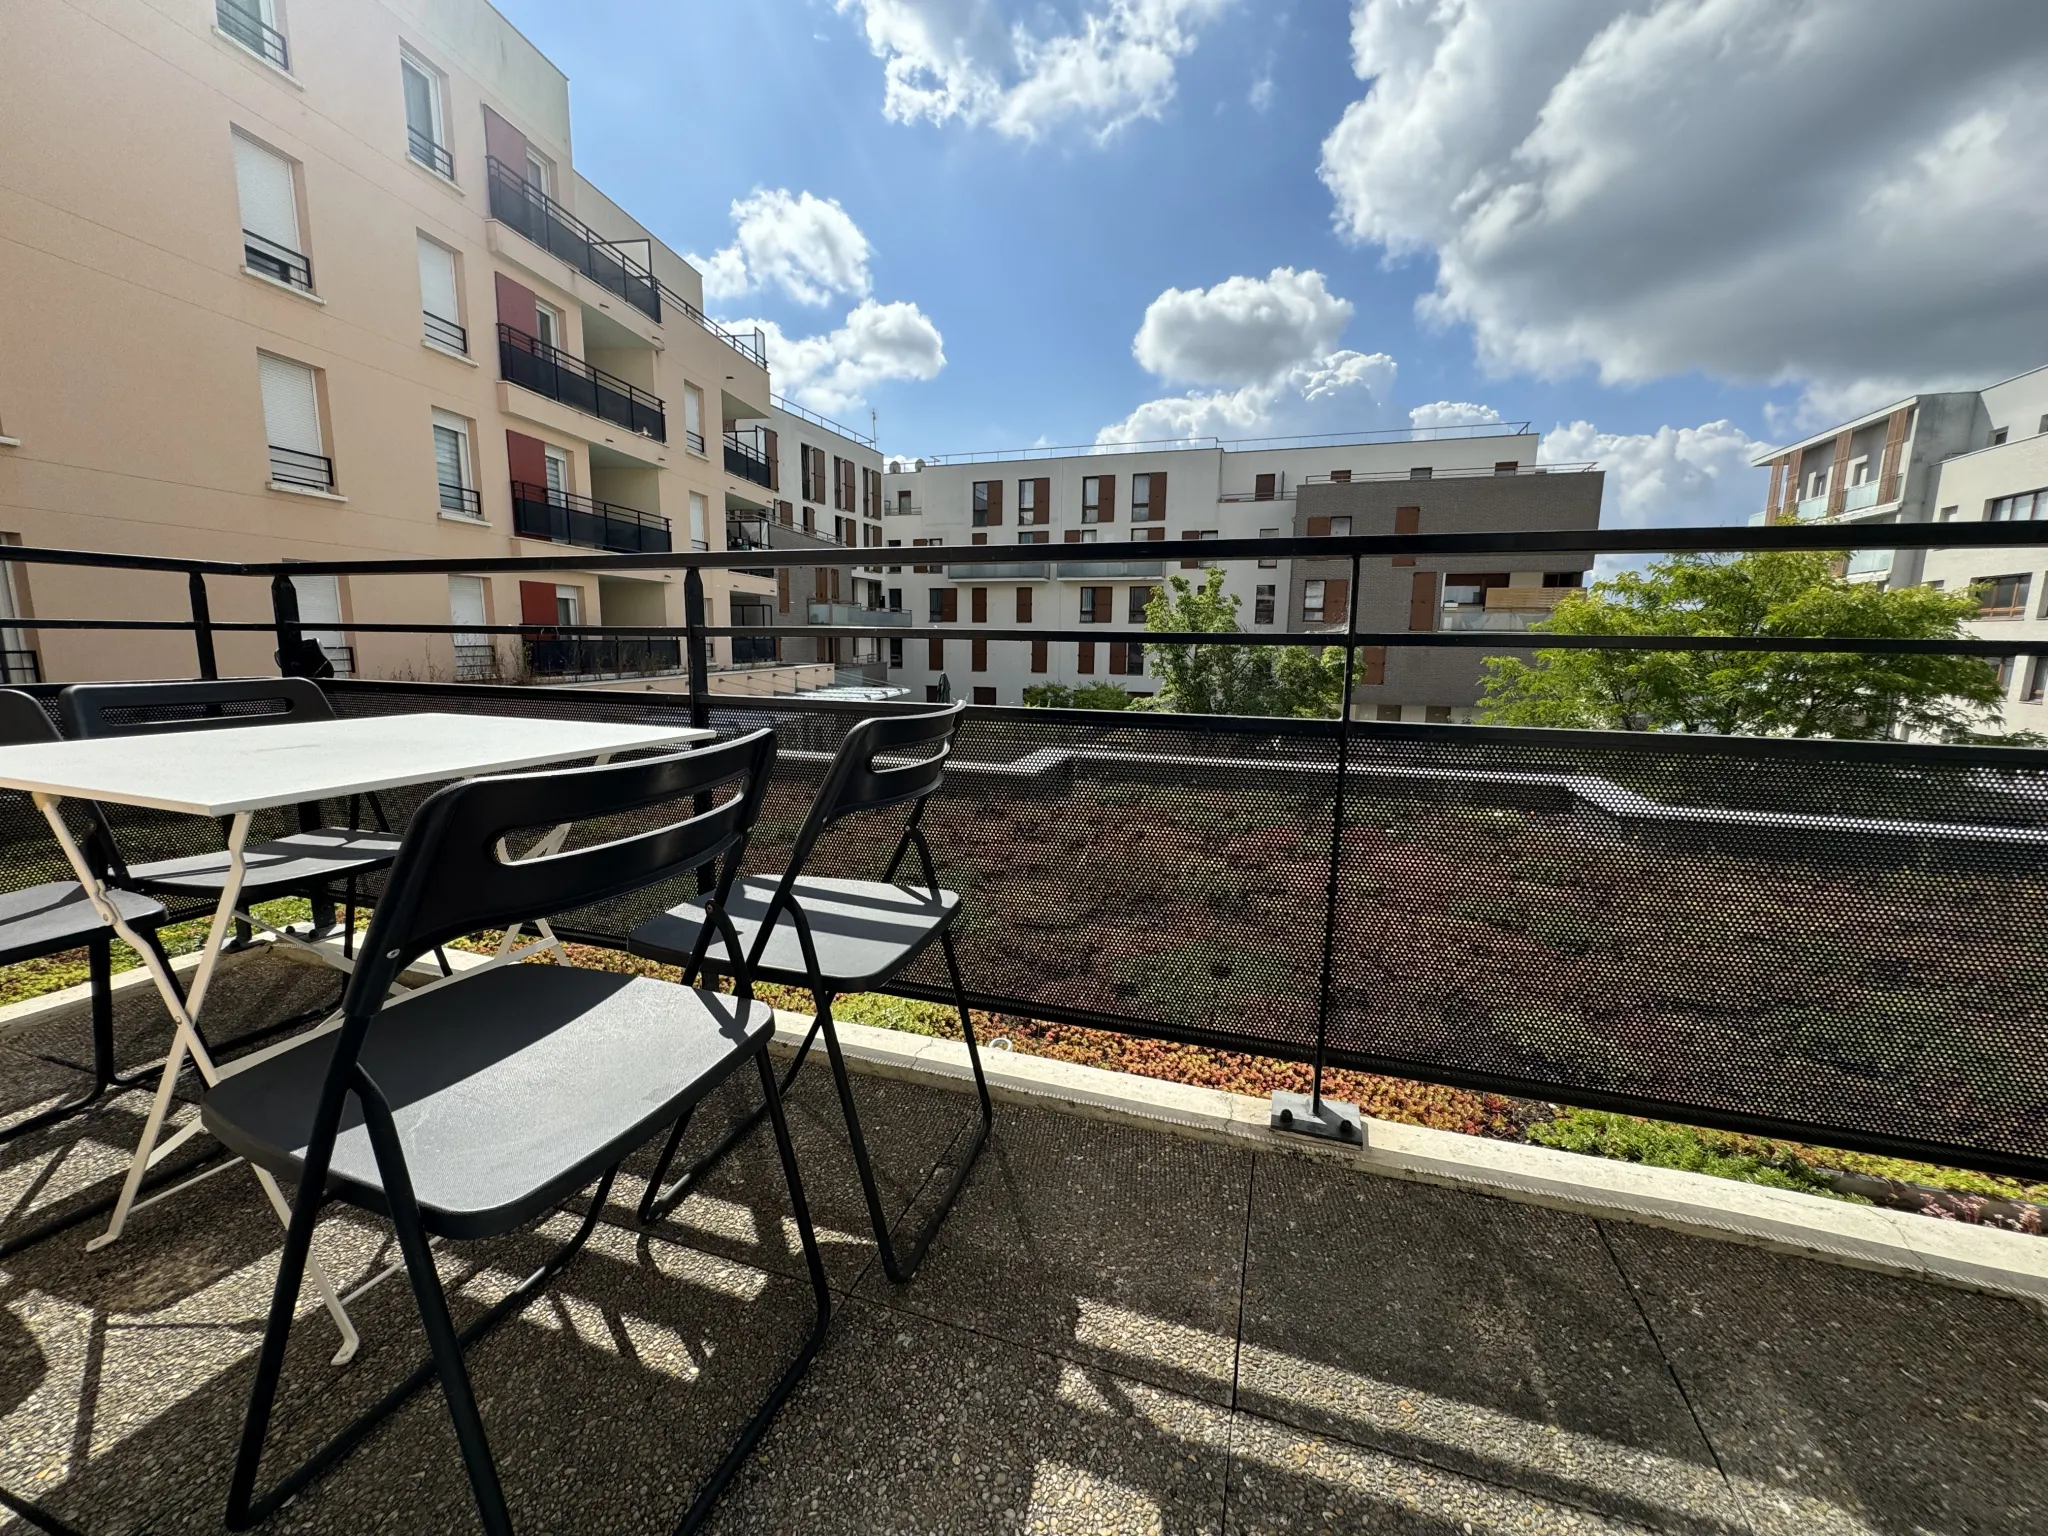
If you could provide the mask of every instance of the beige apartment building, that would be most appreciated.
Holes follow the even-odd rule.
[[[483,0],[14,0],[0,9],[0,98],[0,534],[7,542],[172,556],[277,561],[724,548],[728,518],[763,502],[720,443],[729,427],[774,413],[759,338],[730,336],[702,318],[699,274],[575,171],[566,77]],[[662,669],[676,643],[372,634],[356,623],[676,625],[683,617],[681,574],[621,576],[567,570],[543,582],[498,576],[314,577],[295,583],[307,629],[341,670],[365,675],[565,678]],[[191,675],[194,650],[182,637],[36,629],[35,617],[185,618],[183,577],[16,564],[7,590],[9,674],[54,680]],[[208,592],[216,620],[268,620],[267,583],[214,577]],[[221,634],[223,673],[273,670],[270,635]],[[708,576],[709,621],[726,623],[736,592],[762,593],[762,582]]]

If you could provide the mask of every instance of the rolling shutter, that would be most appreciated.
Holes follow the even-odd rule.
[[[421,236],[418,241],[420,279],[423,312],[454,324],[460,324],[454,255],[449,250]]]
[[[324,453],[314,372],[302,365],[259,353],[259,373],[268,445],[314,455]]]
[[[293,174],[290,162],[237,133],[232,136],[242,228],[297,253],[301,249]]]

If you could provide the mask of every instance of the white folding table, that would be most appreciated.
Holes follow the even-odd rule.
[[[108,1228],[87,1245],[95,1249],[119,1239],[148,1170],[201,1129],[197,1117],[169,1139],[159,1139],[188,1052],[209,1087],[228,1074],[298,1042],[294,1038],[223,1065],[213,1061],[195,1027],[236,908],[244,875],[243,851],[255,811],[582,759],[608,760],[615,753],[704,742],[716,733],[706,729],[470,714],[420,713],[0,746],[0,787],[30,792],[100,916],[131,946],[149,970],[176,1028],[147,1121]],[[59,807],[68,798],[133,805],[215,819],[232,817],[227,840],[230,868],[185,1001],[151,947],[129,929],[66,826]],[[353,1356],[358,1341],[342,1300],[316,1257],[312,1266],[323,1300],[344,1337],[337,1364]],[[541,945],[519,946],[510,932],[490,963],[510,963],[556,943],[543,923]],[[289,1207],[273,1176],[258,1168],[255,1174],[280,1219],[289,1222]],[[524,857],[558,851],[569,829],[564,824],[546,835]]]

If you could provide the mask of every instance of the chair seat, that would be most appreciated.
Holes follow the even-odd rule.
[[[78,883],[62,880],[0,895],[0,965],[76,947],[109,930]],[[147,897],[131,891],[111,890],[107,893],[118,914],[136,930],[153,930],[166,920],[165,908]]]
[[[543,1213],[691,1107],[770,1038],[774,1014],[767,1006],[647,978],[574,968],[524,964],[499,967],[387,1006],[372,1020],[359,1061],[390,1102],[426,1229],[457,1240],[505,1233]],[[328,1031],[223,1080],[205,1094],[201,1115],[207,1130],[234,1151],[295,1185],[337,1034]],[[385,1211],[382,1186],[358,1101],[351,1095],[333,1150],[330,1194],[371,1210]]]
[[[925,889],[871,881],[799,877],[793,892],[810,924],[822,978],[839,990],[886,981],[914,959],[958,913],[960,896],[942,888],[935,903]],[[671,964],[685,964],[693,952],[704,920],[702,900],[681,905],[638,926],[627,941],[631,952]],[[800,986],[808,984],[808,973],[794,922],[786,911],[778,920],[755,972],[757,979]],[[750,953],[780,876],[764,875],[736,880],[728,910],[743,946]],[[715,933],[706,962],[707,972],[724,976],[724,939]]]
[[[389,864],[398,851],[401,839],[393,834],[335,828],[321,828],[246,846],[243,891],[251,893],[310,885],[376,870]],[[225,850],[128,866],[128,885],[149,892],[218,895],[226,881],[230,863]]]

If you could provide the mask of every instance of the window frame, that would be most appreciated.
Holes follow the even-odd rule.
[[[408,131],[407,158],[445,180],[452,181],[452,157],[447,130],[447,75],[408,44],[400,42],[400,54],[402,97],[404,99],[404,73],[409,70],[420,77],[427,87],[427,105],[430,119],[429,140],[434,149],[449,157],[451,170],[446,172],[414,152],[410,134],[418,131],[412,121],[410,99],[405,99],[405,125]]]

